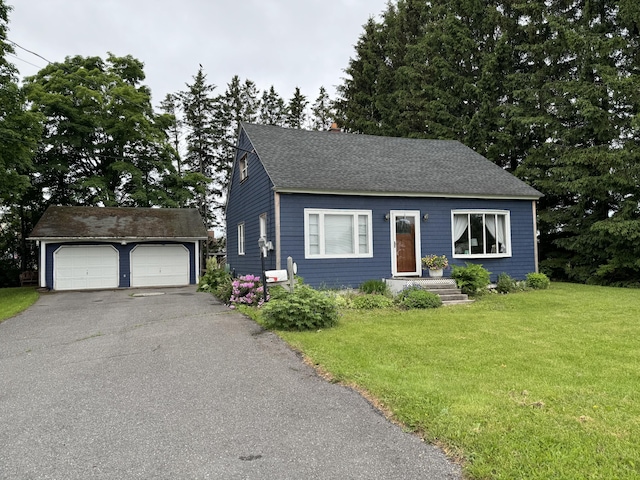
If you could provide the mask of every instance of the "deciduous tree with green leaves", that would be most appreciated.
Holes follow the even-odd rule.
[[[8,16],[11,9],[4,1],[0,0],[0,154],[0,205],[7,206],[19,201],[22,194],[26,191],[30,184],[29,175],[32,168],[32,158],[41,134],[41,116],[27,109],[24,91],[19,86],[17,82],[17,70],[14,65],[7,60],[7,55],[15,53],[13,47],[7,40]]]
[[[172,205],[173,201],[163,182],[164,178],[175,173],[165,132],[163,122],[152,110],[150,89],[140,83],[144,80],[143,63],[130,56],[119,57],[109,54],[106,61],[99,57],[67,57],[64,62],[50,64],[35,75],[26,79],[25,88],[33,110],[45,118],[43,140],[35,159],[37,173],[33,178],[34,187],[44,192],[49,203],[68,205],[138,206]]]

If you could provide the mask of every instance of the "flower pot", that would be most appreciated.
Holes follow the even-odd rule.
[[[432,277],[442,277],[443,275],[443,269],[429,269],[429,276]]]

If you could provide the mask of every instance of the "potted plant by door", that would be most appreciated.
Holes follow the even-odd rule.
[[[443,277],[443,270],[448,267],[448,258],[444,255],[439,256],[431,254],[426,256],[422,258],[422,264],[424,268],[429,270],[429,277]]]

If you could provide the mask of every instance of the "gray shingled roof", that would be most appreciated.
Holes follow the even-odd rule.
[[[242,126],[269,175],[277,191],[300,191],[443,196],[526,198],[537,199],[542,194],[484,157],[457,141],[416,139],[311,131],[243,123]]]
[[[195,209],[125,208],[80,207],[50,206],[45,212],[31,233],[30,239],[46,239],[50,238],[63,239],[173,239],[203,239],[207,238],[207,232],[199,212]]]

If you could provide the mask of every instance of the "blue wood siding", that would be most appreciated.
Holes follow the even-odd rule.
[[[305,282],[313,286],[340,287],[356,287],[367,279],[391,277],[391,224],[383,217],[391,210],[419,210],[421,215],[428,214],[429,219],[420,221],[422,256],[429,254],[446,255],[452,264],[464,265],[465,260],[452,259],[451,211],[459,209],[497,209],[510,211],[511,225],[512,257],[495,259],[471,259],[466,261],[481,264],[492,273],[491,277],[494,282],[498,274],[505,272],[517,279],[522,279],[535,268],[532,201],[428,198],[380,197],[295,194],[282,194],[281,199],[281,254],[284,261],[290,255],[298,265],[298,274],[304,278]],[[304,208],[337,209],[363,209],[372,211],[373,258],[341,259],[304,259]],[[444,274],[450,274],[450,268]]]
[[[124,245],[120,243],[90,242],[71,242],[46,244],[45,259],[45,279],[47,288],[53,289],[54,265],[54,254],[57,249],[64,245],[73,245],[77,246],[90,245],[111,245],[118,251],[119,259],[119,288],[126,288],[130,287],[130,252],[136,245],[147,244],[159,244],[164,245],[179,244],[185,246],[189,252],[189,256],[190,284],[196,285],[196,266],[195,243],[189,242],[152,241],[150,242],[135,242]]]
[[[255,153],[247,153],[254,150],[244,131],[240,132],[238,147],[243,150],[237,150],[232,175],[226,213],[227,263],[236,276],[251,274],[259,275],[261,271],[261,263],[258,242],[260,230],[260,215],[267,213],[267,240],[272,242],[275,248],[275,229],[273,184],[258,157]],[[238,249],[237,226],[243,222],[245,226],[245,255],[238,255]],[[246,152],[248,177],[240,182],[239,161]],[[275,269],[275,251],[269,251],[265,265],[266,269]]]

